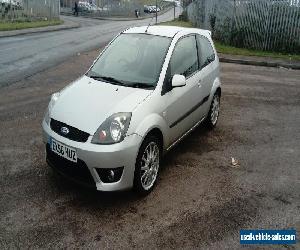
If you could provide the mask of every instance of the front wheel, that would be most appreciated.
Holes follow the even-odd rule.
[[[135,171],[134,178],[134,188],[139,194],[145,195],[151,192],[154,187],[157,180],[158,175],[159,171],[161,156],[161,144],[159,140],[154,136],[150,136],[145,139],[140,148],[136,161]]]
[[[213,97],[211,105],[209,110],[208,115],[206,119],[206,123],[208,127],[212,129],[213,128],[216,126],[219,116],[220,108],[220,97],[219,93],[215,93]]]

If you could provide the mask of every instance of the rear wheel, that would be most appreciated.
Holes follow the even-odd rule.
[[[208,127],[212,129],[213,128],[216,126],[219,116],[220,108],[220,95],[218,92],[214,94],[210,108],[208,115],[206,119],[206,123]]]
[[[141,146],[137,157],[135,169],[134,182],[134,188],[139,194],[145,195],[151,192],[154,187],[156,183],[159,171],[161,156],[161,144],[159,140],[154,136],[148,136],[144,141]]]

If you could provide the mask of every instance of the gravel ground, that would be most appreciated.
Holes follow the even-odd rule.
[[[158,185],[148,197],[140,198],[131,192],[103,193],[79,187],[54,174],[45,162],[44,146],[42,142],[41,121],[51,93],[55,92],[82,74],[88,67],[99,51],[92,51],[72,58],[71,60],[9,86],[0,88],[0,248],[142,248],[184,248],[239,249],[239,228],[264,228],[268,229],[295,228],[300,232],[300,71],[229,64],[222,64],[222,80],[223,84],[222,111],[217,128],[211,132],[200,126],[187,138],[166,156]],[[233,167],[231,163],[231,156],[239,162],[239,166]],[[298,246],[278,246],[278,249],[287,248],[297,248]]]

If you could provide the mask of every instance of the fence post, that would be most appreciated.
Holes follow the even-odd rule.
[[[234,32],[233,32],[235,28],[236,24],[235,25],[236,20],[235,22],[236,18],[236,0],[234,0],[233,15],[231,27],[231,31],[230,40],[231,45],[233,45]]]
[[[174,1],[174,21],[176,17],[176,5],[175,0]]]
[[[49,21],[53,20],[52,19],[52,0],[48,0],[49,2]]]
[[[10,0],[10,7],[9,5],[10,9],[10,19],[12,23],[12,0]]]
[[[156,1],[156,10],[155,14],[156,18],[156,25],[157,23],[157,0]]]

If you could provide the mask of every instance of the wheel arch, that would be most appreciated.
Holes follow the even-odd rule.
[[[221,91],[222,93],[221,88],[221,82],[218,76],[213,83],[213,84],[210,95],[211,99],[212,99],[212,98],[215,93],[219,93],[221,97]]]
[[[163,152],[164,148],[164,137],[162,131],[157,127],[152,128],[149,132],[148,130],[148,132],[145,136],[143,140],[146,140],[144,139],[150,136],[154,136],[160,141],[161,145],[160,144],[162,152]]]
[[[151,134],[156,136],[161,140],[163,152],[168,142],[168,127],[165,120],[160,115],[156,114],[152,114],[147,117],[140,123],[138,125],[134,130],[134,134],[135,133],[139,135],[143,138],[141,143],[144,141],[147,136],[151,135]]]

